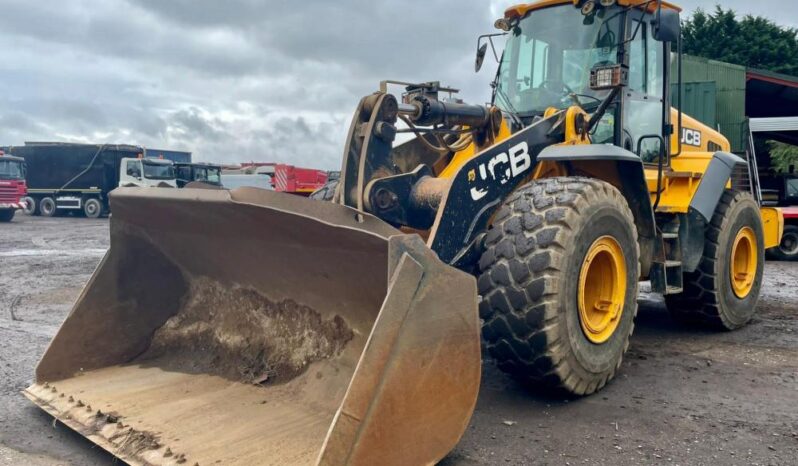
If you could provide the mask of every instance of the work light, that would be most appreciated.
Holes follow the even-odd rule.
[[[626,80],[624,69],[621,65],[611,65],[593,68],[591,71],[590,80],[590,86],[592,90],[601,90],[610,89],[625,84]]]

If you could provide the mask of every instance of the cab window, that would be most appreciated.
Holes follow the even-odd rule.
[[[134,160],[126,161],[126,175],[138,178],[141,177],[141,173],[140,166],[139,162]]]
[[[638,152],[644,163],[658,163],[658,157],[663,153],[662,140],[655,137],[662,136],[663,119],[664,47],[663,43],[654,40],[647,16],[637,15],[630,18],[627,24],[630,37],[636,33],[629,45],[629,86],[626,93],[625,103],[624,148],[634,152]]]

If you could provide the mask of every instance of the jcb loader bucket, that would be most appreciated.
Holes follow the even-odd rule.
[[[440,262],[417,236],[405,235],[377,219],[338,205],[250,188],[234,190],[121,188],[112,195],[111,247],[37,367],[35,383],[23,392],[36,404],[89,439],[132,465],[295,464],[432,464],[444,457],[462,435],[475,405],[480,375],[479,329],[475,279]]]

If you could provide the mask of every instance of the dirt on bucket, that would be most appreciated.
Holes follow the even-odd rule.
[[[133,362],[143,365],[155,365],[169,371],[217,375],[238,382],[261,384],[284,383],[299,375],[312,363],[338,355],[353,337],[353,331],[339,315],[326,320],[314,309],[291,300],[273,302],[253,289],[221,286],[218,282],[205,278],[194,280],[180,311],[155,332],[150,347]]]

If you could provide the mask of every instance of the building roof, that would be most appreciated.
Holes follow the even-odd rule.
[[[746,89],[746,113],[749,117],[758,118],[787,117],[798,116],[798,77],[762,70],[749,68],[746,73],[747,84]]]
[[[750,118],[749,125],[751,132],[763,135],[764,137],[789,144],[798,145],[798,116],[792,117],[768,118]]]

